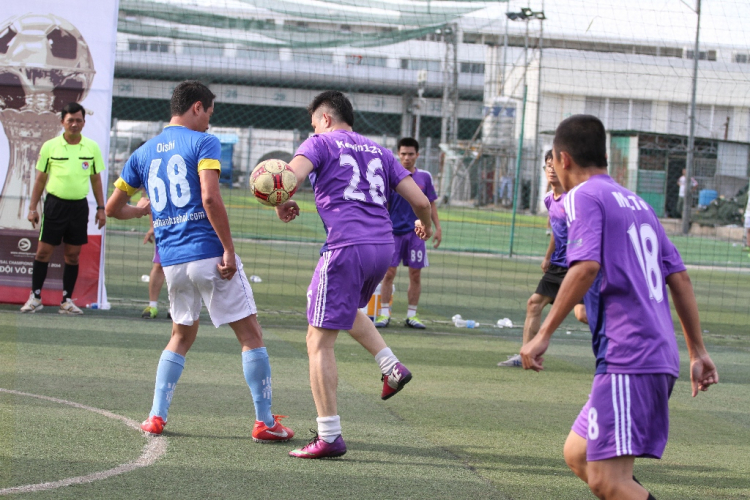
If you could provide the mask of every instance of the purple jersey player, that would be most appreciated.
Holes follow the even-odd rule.
[[[543,199],[548,212],[551,231],[550,240],[541,268],[544,274],[539,282],[535,291],[527,301],[527,309],[522,338],[523,345],[527,344],[537,333],[540,327],[542,311],[549,304],[553,303],[558,293],[562,282],[568,270],[568,265],[566,259],[566,248],[568,231],[564,205],[565,193],[552,165],[552,152],[550,149],[545,155],[545,173],[548,183],[552,188]],[[501,367],[522,367],[521,354],[515,354],[496,364]],[[584,323],[588,323],[584,306],[581,302],[574,307],[574,312],[577,319]]]
[[[417,308],[421,292],[421,269],[428,266],[425,242],[416,235],[413,228],[416,215],[408,202],[395,191],[390,198],[388,208],[393,228],[395,246],[392,260],[383,280],[381,289],[382,305],[378,316],[375,321],[375,326],[379,328],[387,327],[390,322],[390,310],[394,280],[400,263],[409,267],[408,307],[405,325],[412,328],[421,329],[426,328],[417,315]],[[406,137],[400,140],[397,145],[397,149],[401,163],[411,174],[416,184],[428,198],[431,208],[431,219],[435,228],[434,239],[434,249],[441,243],[442,234],[435,201],[437,197],[430,172],[416,169],[416,161],[419,156],[419,144],[415,139]]]
[[[690,358],[692,396],[718,382],[718,373],[703,344],[696,302],[691,282],[677,250],[669,240],[650,206],[639,197],[615,183],[607,174],[606,135],[601,120],[589,115],[574,115],[561,122],[556,131],[553,147],[553,165],[567,194],[565,205],[568,228],[567,258],[570,268],[562,284],[558,298],[535,339],[521,349],[524,368],[539,371],[552,334],[575,304],[584,296],[593,339],[596,369],[590,396],[567,439],[564,450],[566,462],[599,498],[650,499],[654,497],[632,477],[635,457],[661,458],[667,440],[669,424],[668,400],[679,370],[678,353],[666,290],[668,284],[682,326]]]
[[[351,103],[340,91],[326,91],[316,97],[308,108],[316,134],[302,144],[290,165],[300,183],[308,176],[314,188],[316,206],[327,231],[327,239],[307,293],[309,324],[307,338],[311,387],[318,415],[318,433],[308,445],[290,452],[293,457],[314,459],[341,456],[347,451],[342,436],[336,396],[338,378],[333,346],[340,330],[345,330],[374,356],[380,367],[384,384],[381,399],[388,399],[402,389],[413,377],[387,346],[370,319],[358,309],[367,304],[374,290],[385,274],[393,253],[393,241],[391,223],[386,206],[391,190],[395,190],[411,204],[418,218],[414,230],[421,239],[428,239],[432,233],[429,201],[389,150],[352,131],[354,115]],[[291,200],[276,208],[281,221],[288,222],[300,215],[298,205]]]

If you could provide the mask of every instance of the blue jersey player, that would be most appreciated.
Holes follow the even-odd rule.
[[[155,238],[168,286],[171,314],[173,321],[172,336],[161,356],[157,370],[153,404],[149,417],[141,426],[146,433],[162,434],[174,390],[183,370],[186,355],[196,338],[202,301],[206,304],[212,323],[216,326],[229,323],[241,345],[243,371],[255,405],[256,418],[252,436],[256,442],[288,441],[295,433],[280,423],[281,416],[272,414],[271,368],[256,313],[252,291],[239,258],[235,253],[226,210],[219,191],[220,143],[216,137],[206,133],[212,113],[215,95],[201,82],[185,81],[175,87],[171,101],[172,120],[163,132],[137,149],[126,163],[106,208],[107,215],[119,219],[128,219],[146,215],[149,201],[133,208],[126,203],[142,185],[148,191]]]
[[[564,447],[565,460],[576,475],[586,482],[593,493],[601,499],[627,499],[650,500],[654,497],[633,478],[634,459],[638,457],[660,458],[665,448],[669,430],[669,398],[679,371],[679,356],[667,291],[668,286],[682,327],[690,360],[690,375],[693,397],[719,380],[718,373],[703,343],[696,301],[691,282],[679,253],[667,237],[652,208],[638,196],[619,185],[607,174],[606,133],[600,119],[590,115],[574,115],[562,121],[556,130],[553,146],[553,166],[566,192],[565,211],[568,228],[567,257],[569,269],[553,307],[535,338],[521,348],[523,367],[539,371],[552,334],[572,308],[584,297],[596,361],[596,369],[589,398],[571,429]]]

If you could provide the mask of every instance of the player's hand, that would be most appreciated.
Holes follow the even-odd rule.
[[[143,217],[149,215],[151,211],[151,204],[149,199],[147,198],[143,197],[137,202],[136,207],[140,209],[141,209],[141,213],[139,217]]]
[[[39,223],[39,215],[37,211],[29,210],[29,212],[27,218],[31,223],[33,228],[35,229],[37,224]]]
[[[293,199],[275,207],[276,212],[279,219],[286,223],[287,223],[295,219],[300,214],[300,210],[298,205]]]
[[[542,271],[545,273],[547,272],[550,266],[550,259],[546,258],[544,258],[542,263],[541,266]]]
[[[432,236],[433,232],[431,225],[425,227],[420,220],[415,220],[415,231],[419,238],[424,241],[428,240]]]
[[[707,391],[709,386],[719,382],[719,376],[716,368],[709,355],[706,353],[701,356],[692,359],[690,364],[691,374],[692,396],[696,397],[699,391]]]
[[[143,242],[143,244],[149,243],[153,243],[154,241],[154,229],[152,226],[147,232],[144,237]]]
[[[440,228],[436,228],[434,233],[433,236],[433,246],[435,249],[438,248],[442,240],[442,229]]]
[[[537,334],[534,339],[522,347],[520,353],[524,370],[525,369],[531,369],[537,372],[542,371],[544,358],[542,356],[546,351],[549,345],[549,340]]]
[[[101,229],[106,223],[106,214],[104,210],[97,209],[95,217],[95,220],[97,224],[98,229]]]
[[[223,255],[222,260],[217,266],[219,273],[221,278],[227,280],[231,280],[237,271],[236,259],[234,251],[225,251]]]

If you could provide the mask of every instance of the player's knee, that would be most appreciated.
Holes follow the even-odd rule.
[[[411,269],[411,267],[409,271],[410,283],[411,283],[415,285],[421,285],[421,274],[420,269]]]
[[[585,308],[581,307],[575,307],[574,312],[575,316],[578,321],[585,324],[588,324],[588,320],[587,315]]]
[[[569,442],[566,442],[563,453],[566,464],[574,474],[585,482],[588,480],[587,473],[587,461],[585,452],[585,448],[582,453],[579,447],[573,445]]]
[[[540,314],[544,306],[541,296],[537,294],[533,294],[527,301],[527,314]]]
[[[397,273],[397,268],[393,267],[389,267],[386,273],[383,281],[387,283],[389,283],[393,281],[394,280]]]

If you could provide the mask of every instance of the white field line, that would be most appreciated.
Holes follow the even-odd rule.
[[[41,483],[0,489],[0,496],[18,493],[25,493],[49,490],[71,485],[89,483],[132,471],[142,467],[150,466],[166,453],[167,441],[163,436],[146,436],[147,442],[140,456],[135,460],[108,470],[52,482]],[[108,411],[61,399],[0,388],[0,392],[20,396],[36,398],[70,406],[96,413],[105,417],[120,421],[126,425],[140,432],[139,423],[131,419]]]

